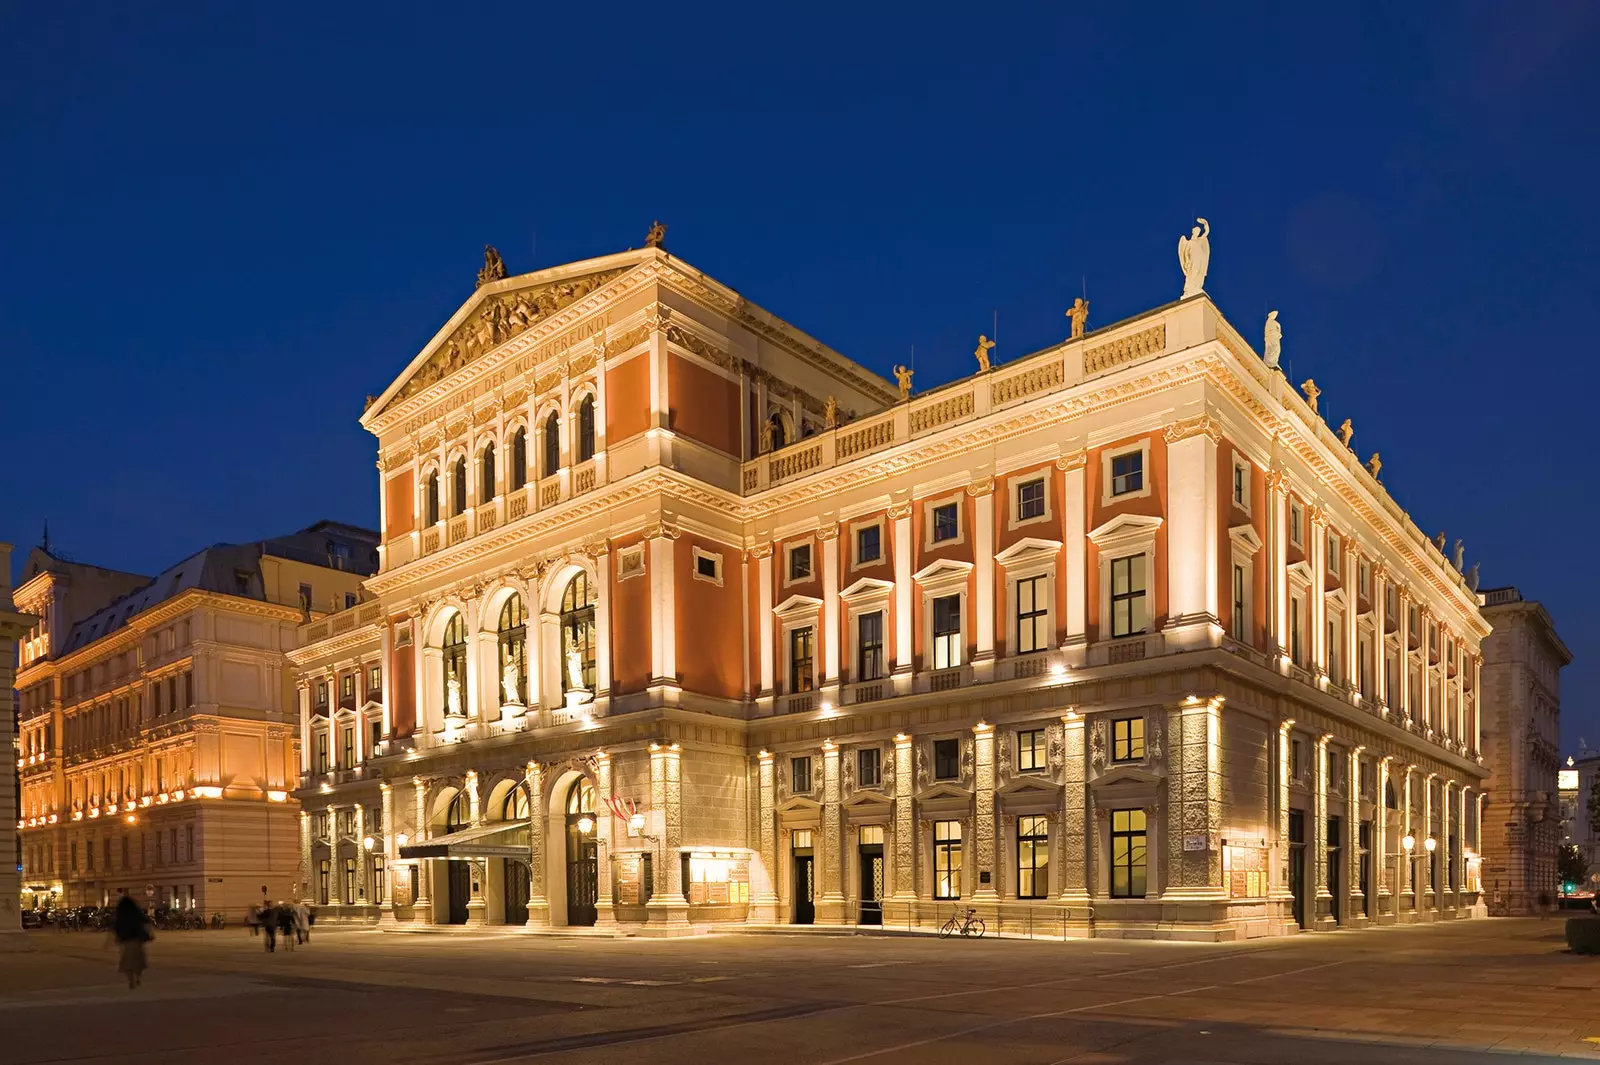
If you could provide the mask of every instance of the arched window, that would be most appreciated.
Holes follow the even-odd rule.
[[[465,457],[461,457],[456,460],[453,473],[453,482],[452,515],[459,515],[465,512],[467,504],[467,465]]]
[[[466,712],[466,666],[467,652],[465,623],[460,613],[453,613],[446,627],[441,647],[444,670],[444,689],[446,713],[453,716],[464,716]]]
[[[560,454],[560,424],[558,412],[551,412],[545,420],[543,430],[543,464],[542,477],[549,477],[557,473],[561,465]]]
[[[561,657],[564,690],[568,692],[593,692],[595,680],[595,600],[592,587],[585,572],[578,572],[568,583],[562,597],[559,623],[562,642]]]
[[[506,795],[501,812],[501,819],[505,821],[525,821],[529,818],[530,810],[527,792],[525,788],[518,786],[512,788]]]
[[[519,489],[524,487],[527,481],[527,466],[528,462],[527,447],[527,434],[525,428],[519,428],[513,436],[510,475],[512,489]]]
[[[569,790],[566,803],[566,811],[569,816],[595,815],[596,797],[592,782],[588,778],[584,777],[576,780]]]
[[[768,420],[769,450],[775,451],[784,447],[787,443],[786,432],[782,418],[779,414],[773,413]]]
[[[486,502],[495,498],[498,494],[496,486],[496,457],[494,444],[490,443],[483,449],[481,459],[481,481],[480,500]]]
[[[578,414],[578,462],[588,461],[594,457],[595,449],[595,405],[593,395],[584,397],[580,404]]]
[[[526,637],[527,614],[522,598],[513,593],[501,609],[497,633],[499,676],[503,703],[509,705],[525,705],[527,700]]]
[[[439,523],[441,513],[440,480],[438,471],[434,470],[429,474],[427,482],[426,513],[426,522],[429,526]]]
[[[445,831],[449,833],[470,827],[470,808],[468,796],[465,792],[460,792],[453,799],[446,815]]]

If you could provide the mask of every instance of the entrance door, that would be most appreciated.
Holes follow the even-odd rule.
[[[504,891],[504,923],[508,925],[525,925],[527,921],[527,911],[526,907],[530,893],[530,880],[528,866],[523,862],[513,859],[502,859]]]
[[[471,877],[470,863],[463,861],[445,861],[448,872],[448,924],[463,925],[467,923],[468,912],[467,907],[471,891],[470,881]]]
[[[859,923],[863,925],[881,925],[883,921],[882,901],[884,880],[884,858],[880,827],[879,842],[868,842],[868,828],[862,827],[863,840],[859,846],[860,888],[859,894],[860,904]]]
[[[1305,816],[1303,811],[1291,810],[1289,817],[1289,888],[1293,898],[1293,916],[1297,925],[1302,928],[1306,927],[1305,870]]]
[[[1345,900],[1343,892],[1344,880],[1342,873],[1342,820],[1338,817],[1331,817],[1327,819],[1326,874],[1327,887],[1332,897],[1331,913],[1336,923],[1343,924]]]
[[[809,830],[797,830],[792,834],[793,906],[793,924],[814,924],[814,861],[811,834]]]
[[[570,926],[593,926],[597,921],[598,873],[598,848],[596,840],[595,794],[591,783],[586,779],[580,779],[572,785],[567,798],[567,919]]]

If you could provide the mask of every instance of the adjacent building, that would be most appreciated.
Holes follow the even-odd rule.
[[[19,642],[35,619],[17,611],[13,599],[10,559],[11,545],[0,543],[0,768],[9,771],[17,754],[14,685]],[[21,832],[13,833],[9,827],[17,812],[17,787],[0,786],[0,953],[23,948],[25,943],[21,931],[19,857]]]
[[[1483,883],[1490,912],[1517,915],[1537,912],[1540,896],[1554,900],[1560,889],[1556,860],[1561,837],[1558,785],[1559,756],[1560,672],[1572,656],[1557,634],[1552,618],[1539,602],[1525,599],[1515,587],[1503,587],[1482,592],[1483,614],[1494,630],[1483,643],[1483,681],[1485,686],[1484,757],[1489,774],[1485,782]]]
[[[303,888],[335,918],[428,924],[631,927],[648,933],[807,922],[934,927],[969,905],[995,926],[1085,935],[1226,939],[1471,915],[1478,907],[1481,646],[1490,629],[1463,578],[1315,408],[1260,357],[1203,293],[1062,342],[925,391],[880,377],[656,246],[509,278],[492,257],[477,289],[362,415],[378,446],[382,544],[368,602],[299,628]]]
[[[1589,750],[1580,737],[1577,753],[1567,758],[1558,773],[1561,843],[1578,847],[1588,866],[1591,876],[1600,872],[1600,839],[1594,830],[1590,811],[1597,780],[1600,776],[1600,751]],[[1592,889],[1595,883],[1591,880],[1584,888]]]
[[[18,674],[21,862],[24,906],[104,905],[126,891],[152,905],[178,906],[240,917],[251,900],[289,897],[298,880],[298,817],[290,796],[298,775],[292,676],[285,655],[301,622],[355,604],[376,562],[374,533],[325,521],[298,532],[252,544],[214,544],[152,578],[66,561],[41,546],[28,555],[16,600],[38,619],[24,637]]]

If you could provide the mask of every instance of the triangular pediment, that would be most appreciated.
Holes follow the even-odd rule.
[[[1042,795],[1056,796],[1060,793],[1061,785],[1041,774],[1028,774],[1017,776],[996,792],[1001,795],[1017,795],[1021,796]]]
[[[964,583],[974,567],[971,562],[948,559],[941,559],[935,561],[913,574],[913,579],[922,586]]]
[[[952,799],[964,801],[972,799],[972,793],[955,782],[939,782],[918,791],[915,796],[917,802],[925,802],[942,799]]]
[[[878,596],[886,596],[893,591],[894,586],[892,582],[868,577],[863,577],[850,585],[839,593],[841,599],[847,602],[872,598]]]
[[[577,322],[575,316],[563,314],[607,283],[625,274],[648,255],[633,251],[493,281],[481,286],[466,300],[383,394],[372,403],[364,417],[371,417],[418,394],[475,363],[508,342],[531,335],[534,343],[562,332]]]
[[[1034,537],[1025,537],[993,556],[995,561],[1006,566],[1011,566],[1052,559],[1056,556],[1062,546],[1061,541]]]
[[[1229,536],[1232,543],[1237,547],[1252,555],[1258,551],[1262,545],[1262,539],[1251,524],[1242,524],[1229,529]]]
[[[780,814],[787,813],[806,812],[815,813],[821,811],[821,804],[815,800],[801,796],[794,796],[778,805],[777,809]]]
[[[813,614],[822,607],[822,600],[812,596],[796,594],[786,599],[773,610],[774,615],[780,618],[785,618]]]
[[[1125,765],[1114,767],[1101,774],[1093,783],[1095,790],[1121,786],[1146,787],[1160,784],[1164,778],[1161,774],[1138,766]]]
[[[1098,547],[1103,548],[1124,542],[1152,538],[1162,524],[1163,519],[1158,516],[1131,514],[1125,514],[1114,517],[1088,533],[1088,538]]]
[[[870,789],[869,790],[857,791],[853,797],[844,803],[845,808],[874,807],[886,805],[892,802],[892,798],[884,792]]]

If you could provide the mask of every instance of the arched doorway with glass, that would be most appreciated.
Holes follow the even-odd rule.
[[[499,698],[502,706],[526,706],[528,698],[528,679],[526,637],[527,613],[522,596],[512,592],[506,599],[500,610],[496,632],[497,662],[496,678],[500,688]]]
[[[447,924],[466,925],[468,917],[468,906],[471,896],[471,870],[468,862],[459,860],[449,860],[443,863],[447,866]],[[469,798],[464,791],[455,796],[447,810],[444,827],[445,834],[457,832],[470,826]]]
[[[445,627],[440,647],[442,660],[442,692],[445,722],[447,727],[464,725],[466,718],[466,695],[467,633],[465,621],[460,612],[452,614]]]
[[[567,923],[573,926],[593,926],[597,919],[598,879],[599,874],[597,832],[596,797],[592,782],[586,777],[580,777],[569,786],[565,799],[566,849],[566,876],[565,880]]]
[[[580,570],[569,579],[562,593],[559,614],[562,677],[561,690],[570,702],[588,702],[595,692],[596,657],[596,601],[593,586],[586,571]]]
[[[512,858],[500,859],[503,922],[507,925],[525,925],[528,920],[527,905],[531,894],[530,871],[527,862]],[[500,820],[510,823],[527,823],[530,809],[526,788],[514,785],[506,794],[500,809]]]

